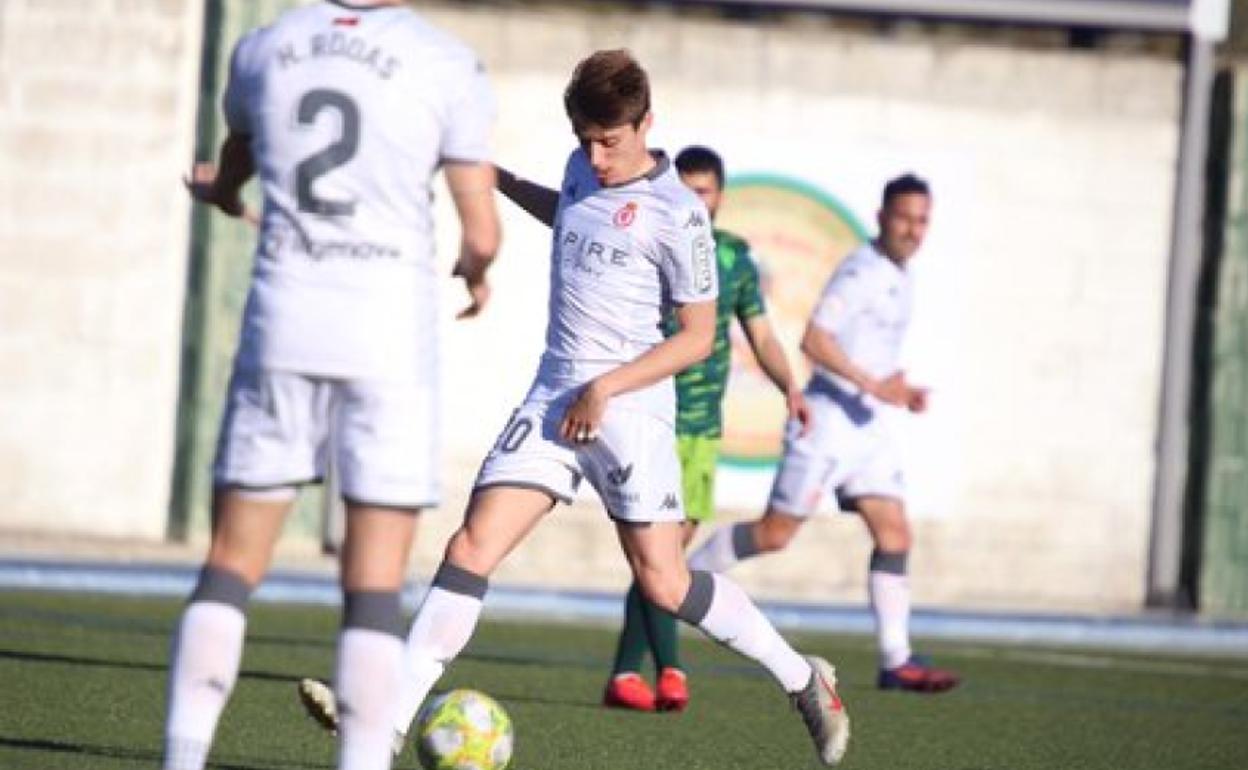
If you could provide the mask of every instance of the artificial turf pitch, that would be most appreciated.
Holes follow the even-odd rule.
[[[872,642],[862,637],[792,635],[801,650],[824,655],[837,664],[854,734],[843,767],[859,770],[1049,770],[1248,768],[1248,660],[944,643],[924,646],[967,680],[960,689],[937,697],[875,691]],[[514,770],[721,770],[819,767],[800,722],[774,684],[749,663],[700,638],[686,637],[683,650],[692,681],[693,703],[684,714],[642,714],[603,710],[598,704],[614,645],[613,628],[489,621],[488,616],[470,646],[438,687],[475,687],[496,696],[510,712],[518,732]],[[169,633],[180,605],[175,601],[82,595],[0,592],[0,768],[7,770],[99,770],[158,767]],[[327,676],[332,666],[336,611],[324,608],[254,605],[250,614],[244,669],[221,723],[210,767],[230,770],[333,769],[333,743],[304,716],[294,696],[299,676]],[[410,746],[394,767],[419,767]]]

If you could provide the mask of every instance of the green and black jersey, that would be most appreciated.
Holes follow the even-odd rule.
[[[707,359],[677,375],[675,379],[678,399],[676,430],[678,435],[699,436],[717,438],[722,435],[722,405],[731,364],[730,326],[734,317],[743,322],[765,312],[757,266],[750,255],[747,242],[739,237],[715,228],[719,289],[714,350]],[[668,334],[675,330],[674,319],[668,318]]]

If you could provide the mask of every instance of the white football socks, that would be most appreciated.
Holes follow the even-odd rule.
[[[908,625],[911,609],[910,589],[907,575],[873,570],[868,574],[868,587],[870,602],[876,622],[880,666],[885,669],[895,668],[905,663],[911,656]]]
[[[163,770],[203,770],[219,718],[236,681],[241,659],[246,622],[244,614],[238,607],[214,601],[192,601],[184,610],[174,641],[170,670]]]
[[[709,574],[714,581],[710,603],[698,627],[713,638],[741,654],[758,662],[768,670],[786,692],[800,691],[810,682],[811,668],[807,661],[790,646],[739,586],[729,578],[719,574]]]
[[[406,734],[422,703],[449,663],[457,657],[471,638],[479,619],[483,603],[481,598],[440,587],[435,584],[429,591],[414,619],[406,642],[404,680],[400,694],[397,720],[394,726],[398,733]]]
[[[404,665],[402,640],[394,634],[368,628],[348,627],[339,634],[337,665],[335,677],[340,721],[339,770],[389,770],[391,766],[394,716],[398,706]]]

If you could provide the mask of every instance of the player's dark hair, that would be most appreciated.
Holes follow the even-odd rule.
[[[907,173],[891,180],[886,185],[883,192],[882,205],[886,208],[894,197],[907,194],[921,194],[930,198],[931,194],[929,185],[925,180],[911,173]]]
[[[607,129],[628,125],[638,127],[650,108],[650,90],[647,74],[629,52],[623,49],[597,51],[578,64],[564,92],[565,109],[575,128],[591,125]]]
[[[676,157],[674,162],[678,172],[682,174],[697,173],[712,173],[716,178],[718,188],[723,189],[725,182],[725,172],[722,158],[714,151],[704,146],[691,146],[682,150]]]

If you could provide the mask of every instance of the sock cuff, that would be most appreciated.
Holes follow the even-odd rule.
[[[444,560],[433,578],[431,586],[455,593],[483,600],[488,588],[488,579]]]
[[[733,526],[731,535],[734,554],[739,561],[756,556],[760,551],[753,533],[753,527],[751,522],[739,522]]]
[[[351,629],[371,630],[391,635],[399,639],[403,638],[402,620],[399,591],[346,591],[344,595],[342,626],[344,630]]]
[[[225,604],[243,611],[253,589],[238,573],[222,568],[206,565],[200,571],[197,584],[188,602],[215,602]]]
[[[908,551],[894,552],[887,552],[876,549],[871,552],[870,563],[870,570],[874,572],[881,572],[901,576],[907,574]]]
[[[678,618],[694,625],[700,625],[709,611],[714,595],[714,577],[712,573],[700,570],[694,570],[690,572],[691,582],[689,590],[675,614]]]

